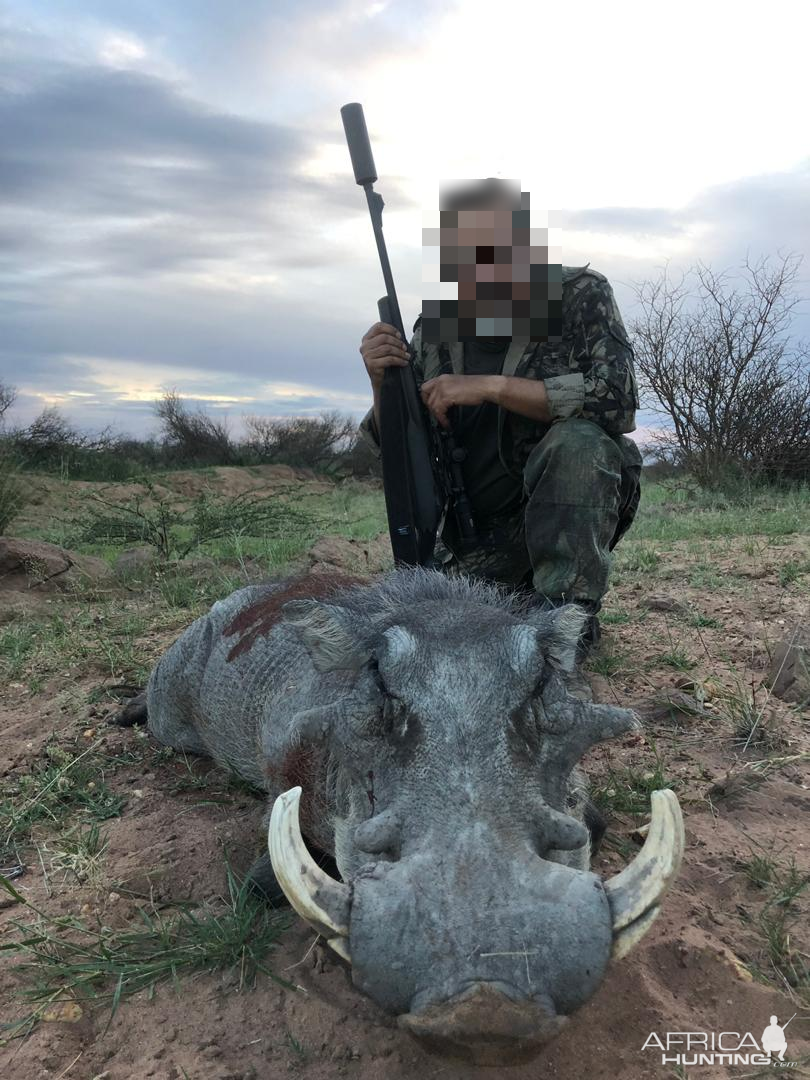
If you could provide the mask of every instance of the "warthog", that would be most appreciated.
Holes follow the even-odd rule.
[[[297,912],[350,964],[353,983],[432,1049],[478,1063],[528,1060],[598,988],[610,960],[622,956],[648,929],[680,862],[684,834],[677,799],[669,790],[652,796],[652,821],[645,845],[627,869],[605,882],[591,872],[586,790],[576,766],[589,746],[638,726],[632,711],[578,701],[567,692],[566,673],[572,669],[583,616],[574,605],[546,611],[492,585],[421,570],[397,570],[375,584],[334,583],[316,600],[309,580],[244,588],[214,605],[160,659],[149,680],[146,702],[150,729],[164,744],[213,757],[269,796],[269,852],[253,867],[252,878],[268,892],[278,883]],[[303,840],[334,857],[342,882],[326,873],[313,858]]]

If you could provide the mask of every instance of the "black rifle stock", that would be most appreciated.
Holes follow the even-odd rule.
[[[475,546],[477,534],[462,475],[463,450],[456,445],[451,433],[432,424],[420,396],[412,361],[407,367],[389,366],[385,371],[380,390],[379,411],[379,430],[385,499],[393,554],[396,564],[432,566],[436,537],[445,507],[454,514],[462,548]],[[377,176],[362,107],[359,103],[350,103],[340,109],[356,182],[365,190],[387,296],[378,301],[379,320],[395,327],[406,346],[407,341],[382,228],[383,197],[372,189]]]

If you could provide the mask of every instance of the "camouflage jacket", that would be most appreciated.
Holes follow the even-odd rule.
[[[633,353],[607,277],[587,267],[563,267],[562,339],[536,344],[513,338],[504,360],[502,374],[544,380],[553,421],[577,417],[593,421],[613,437],[635,430],[635,410],[639,407]],[[499,451],[502,463],[509,473],[520,474],[530,451],[548,430],[548,425],[500,408],[498,412]],[[447,373],[463,374],[463,343],[423,344],[419,318],[415,324],[412,345],[417,383]],[[360,432],[378,453],[380,446],[372,409],[360,423]]]

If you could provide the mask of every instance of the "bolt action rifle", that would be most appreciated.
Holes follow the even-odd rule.
[[[443,513],[453,514],[462,551],[477,546],[478,536],[462,474],[465,451],[457,443],[451,431],[433,424],[421,399],[411,353],[409,366],[387,366],[380,388],[379,429],[385,501],[395,564],[433,566],[433,551]],[[377,175],[362,107],[359,103],[350,103],[340,109],[356,182],[365,190],[387,295],[378,301],[379,319],[399,330],[403,343],[407,342],[382,229],[383,197],[372,189]]]

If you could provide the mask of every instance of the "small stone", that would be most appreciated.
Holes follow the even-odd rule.
[[[133,796],[139,799],[144,799],[144,793],[143,789],[132,789]]]
[[[651,594],[639,601],[639,606],[651,611],[672,612],[672,613],[685,614],[688,609],[682,602],[674,598],[664,594]]]
[[[669,720],[680,720],[684,717],[703,715],[707,704],[702,702],[698,698],[679,690],[672,690],[665,695],[656,698],[644,711],[648,720],[656,722],[665,722]]]
[[[774,695],[779,698],[800,705],[804,705],[810,702],[810,631],[806,624],[798,623],[791,634],[777,644],[773,653],[768,679]],[[785,620],[778,620],[783,624]]]
[[[88,739],[93,738],[96,732],[95,728],[90,727],[86,729],[83,733],[83,737]]]
[[[117,903],[121,898],[119,893],[113,891],[108,894],[108,902],[112,904]]]
[[[674,683],[675,687],[688,693],[694,692],[698,685],[693,678],[684,675],[677,678]]]

